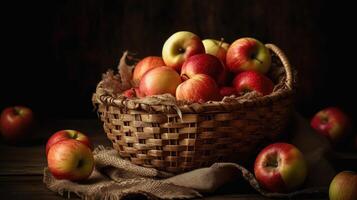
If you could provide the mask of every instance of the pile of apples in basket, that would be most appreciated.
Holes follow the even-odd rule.
[[[142,59],[136,65],[133,72],[132,81],[135,87],[123,92],[123,95],[129,98],[164,94],[169,93],[176,97],[177,100],[202,103],[209,101],[219,101],[225,96],[229,96],[233,95],[238,96],[253,91],[262,96],[270,94],[273,90],[274,84],[265,74],[269,71],[271,64],[271,56],[269,50],[261,42],[256,39],[247,37],[238,39],[230,45],[222,41],[211,39],[201,40],[196,34],[186,31],[181,31],[175,33],[168,38],[163,46],[162,53],[162,57],[150,56]]]

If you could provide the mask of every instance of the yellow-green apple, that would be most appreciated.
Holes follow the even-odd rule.
[[[300,150],[294,146],[290,144],[286,143],[274,143],[264,148],[258,155],[255,161],[254,166],[254,171],[256,178],[260,184],[262,186],[269,191],[274,192],[288,192],[296,189],[302,185],[307,175],[307,165],[304,157]]]
[[[146,73],[145,73],[140,82],[139,89],[141,93],[145,96],[157,95],[162,94],[168,93],[173,95],[174,97],[175,95],[177,86],[182,82],[180,76],[177,71],[170,67],[162,66],[164,67],[158,67],[151,70]]]
[[[326,108],[321,110],[314,115],[310,123],[312,128],[318,133],[328,138],[332,143],[336,143],[347,137],[349,133],[350,129],[350,122],[349,118],[340,108],[336,107],[328,107]]]
[[[357,198],[357,173],[350,171],[344,171],[339,173],[335,176],[330,184],[329,191],[329,196],[330,200],[356,200]]]
[[[239,94],[241,95],[251,91],[255,91],[259,93],[264,96],[269,94],[273,91],[274,85],[272,81],[269,78],[262,74],[254,71],[246,71],[241,73],[240,73],[235,77],[233,81],[233,85],[236,89]]]
[[[222,41],[220,41],[213,39],[203,39],[202,42],[204,46],[205,50],[206,53],[217,57],[218,58],[225,64],[226,60],[226,53],[228,49],[229,45],[229,44]]]
[[[47,154],[50,148],[56,143],[60,141],[72,139],[76,140],[84,144],[90,148],[90,149],[94,148],[92,146],[92,144],[88,136],[81,132],[76,130],[71,130],[67,129],[69,130],[61,130],[54,133],[48,140],[46,144],[46,154]]]
[[[2,136],[6,141],[11,143],[15,143],[28,137],[33,133],[34,123],[34,118],[32,110],[28,107],[22,106],[16,106],[12,107],[6,107],[2,112],[0,118],[0,132]]]
[[[236,89],[233,87],[221,87],[220,90],[220,94],[222,97],[227,96],[236,95],[238,94]]]
[[[70,139],[68,140],[63,140],[56,143],[49,149],[47,156],[48,167],[51,173],[55,178],[60,179],[65,179],[74,181],[78,181],[83,180],[89,177],[93,170],[94,164],[94,159],[90,148],[86,145],[78,141],[79,140]]]
[[[138,62],[135,67],[133,73],[133,78],[132,78],[135,85],[136,86],[138,86],[141,79],[144,74],[148,71],[154,68],[164,66],[166,65],[161,57],[153,56],[148,56]]]
[[[268,72],[271,64],[271,56],[269,50],[259,41],[253,38],[241,38],[233,42],[228,49],[226,56],[226,64],[229,70],[235,73],[238,73],[244,71],[252,70],[257,72],[264,73]]]
[[[198,54],[190,57],[183,63],[181,70],[181,76],[186,76],[189,78],[197,74],[205,74],[209,76],[215,80],[216,81],[218,81],[219,77],[223,75],[220,74],[224,73],[224,67],[223,65],[218,58],[212,55],[208,54]]]
[[[205,50],[202,42],[200,38],[195,34],[191,32],[185,31],[179,31],[170,36],[165,42],[163,46],[162,53],[162,57],[167,66],[171,67],[177,71],[180,72],[182,64],[183,64],[186,59],[194,55],[198,54],[205,53]]]
[[[193,102],[203,103],[210,100],[220,100],[221,98],[217,84],[214,80],[214,79],[209,76],[205,74],[196,74],[189,78],[187,77],[183,77],[184,81],[177,88],[176,92],[176,96],[177,100],[182,100],[186,101]]]

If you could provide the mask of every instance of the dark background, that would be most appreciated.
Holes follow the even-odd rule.
[[[280,0],[251,0],[233,1],[225,0],[203,1],[181,0],[168,1],[164,0],[126,0],[120,1],[108,0],[104,1],[86,0],[66,0],[46,2],[22,2],[14,1],[9,5],[2,5],[3,35],[0,86],[0,109],[7,106],[20,104],[29,106],[40,116],[46,118],[96,118],[91,101],[91,96],[103,72],[110,68],[115,68],[123,51],[127,49],[142,57],[149,55],[160,55],[163,43],[173,33],[180,30],[186,30],[196,33],[202,38],[224,38],[229,43],[240,37],[249,36],[254,37],[265,43],[274,43],[284,50],[293,66],[297,68],[300,77],[296,106],[297,110],[307,118],[320,109],[331,105],[341,107],[356,120],[355,98],[353,94],[356,86],[354,70],[357,66],[354,55],[355,36],[353,32],[354,14],[352,3],[341,1],[336,2],[303,0],[294,1]]]

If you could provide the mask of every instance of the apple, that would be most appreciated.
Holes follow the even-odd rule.
[[[138,62],[135,67],[133,73],[133,81],[136,86],[138,86],[141,79],[144,74],[148,71],[154,68],[164,66],[166,65],[161,57],[153,56],[148,56]]]
[[[238,94],[236,89],[233,87],[221,87],[220,90],[220,94],[222,97],[227,96],[236,95]]]
[[[75,130],[60,130],[53,134],[48,140],[46,144],[46,154],[47,154],[50,148],[56,143],[60,141],[65,140],[73,139],[78,141],[89,147],[91,149],[93,149],[92,146],[91,142],[88,136],[79,131]]]
[[[205,74],[211,77],[216,81],[220,78],[221,74],[224,73],[224,67],[218,58],[212,55],[208,54],[199,54],[189,57],[183,64],[181,70],[181,76],[186,76],[190,78],[195,75],[198,74]]]
[[[184,82],[180,84],[177,88],[176,92],[176,96],[177,100],[182,100],[186,101],[193,102],[203,103],[210,100],[220,100],[221,98],[217,84],[211,77],[205,74],[198,74],[194,75],[190,78],[184,77]]]
[[[145,96],[157,95],[162,94],[168,93],[173,95],[174,97],[175,95],[177,86],[182,83],[180,75],[174,70],[175,69],[168,67],[164,66],[162,67],[158,67],[151,70],[144,74],[144,75],[140,82],[139,87],[140,92]]]
[[[321,110],[314,115],[310,123],[312,128],[318,133],[328,138],[331,142],[336,143],[340,141],[345,138],[349,134],[350,128],[350,122],[349,118],[340,108],[336,107],[328,107],[326,108]]]
[[[165,42],[163,46],[162,53],[162,57],[166,65],[167,66],[171,67],[177,71],[180,72],[182,64],[183,64],[186,59],[194,55],[199,54],[205,53],[205,50],[203,44],[201,40],[196,34],[186,31],[179,31],[170,36]]]
[[[89,177],[93,170],[94,164],[94,160],[93,155],[90,148],[86,145],[82,143],[77,140],[71,139],[63,140],[56,143],[52,145],[48,152],[47,157],[48,166],[49,170],[55,178],[60,179],[65,179],[73,181],[78,181],[83,180]]]
[[[233,81],[233,85],[236,89],[239,94],[241,95],[251,91],[255,91],[259,93],[264,96],[269,94],[273,91],[274,85],[274,83],[268,78],[264,75],[254,71],[246,71],[241,73],[240,73],[235,77]]]
[[[307,165],[304,157],[300,150],[294,146],[290,144],[286,143],[274,143],[264,148],[258,155],[255,161],[254,166],[254,171],[256,178],[262,187],[272,192],[288,192],[296,189],[302,185],[307,175]]]
[[[226,58],[226,64],[229,70],[235,73],[239,73],[239,72],[251,70],[265,74],[269,70],[271,63],[271,56],[269,50],[259,41],[253,38],[244,37],[246,38],[241,38],[233,42],[230,46],[227,51]]]
[[[350,171],[344,171],[339,173],[335,176],[330,184],[329,191],[329,196],[330,200],[356,200],[357,198],[357,173]]]
[[[129,88],[131,89],[125,90],[122,94],[122,95],[128,98],[131,98],[136,97],[136,92],[134,88]]]
[[[226,62],[226,54],[229,47],[229,44],[222,41],[220,41],[213,39],[204,39],[203,41],[202,39],[203,46],[204,44],[205,52],[208,54],[215,56],[221,60],[221,62],[225,64]]]
[[[135,96],[139,98],[145,97],[145,95],[140,91],[139,87],[135,87],[134,89],[135,93]]]
[[[0,132],[3,137],[7,142],[11,142],[11,143],[19,141],[24,139],[33,133],[34,123],[34,118],[32,110],[30,108],[23,106],[16,106],[12,107],[8,107],[4,109],[1,113],[0,120]]]

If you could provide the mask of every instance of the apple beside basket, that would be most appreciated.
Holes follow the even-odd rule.
[[[276,84],[274,91],[270,95],[250,98],[246,95],[235,98],[225,98],[221,101],[186,104],[175,103],[159,96],[143,98],[139,100],[135,99],[129,99],[121,95],[117,97],[113,95],[103,93],[101,81],[98,85],[93,97],[93,101],[98,107],[98,111],[108,138],[112,141],[114,147],[122,158],[127,159],[135,164],[174,173],[180,173],[202,167],[206,167],[216,162],[242,162],[257,151],[261,145],[268,141],[272,141],[282,132],[286,125],[292,110],[295,81],[295,75],[285,54],[276,46],[272,44],[266,44],[272,55],[271,71],[267,74]]]

